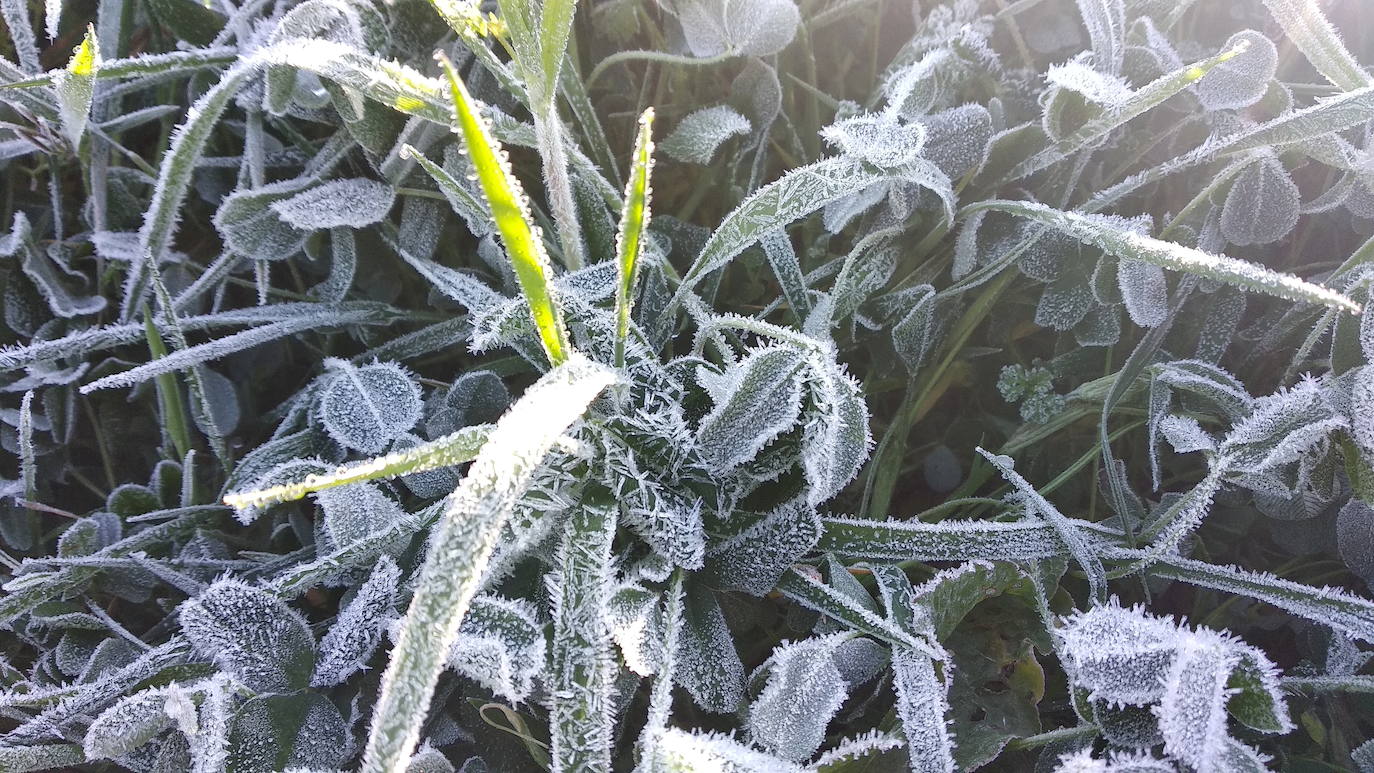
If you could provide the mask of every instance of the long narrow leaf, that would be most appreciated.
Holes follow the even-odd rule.
[[[502,528],[539,465],[558,437],[582,415],[590,403],[613,379],[610,371],[577,357],[549,372],[499,421],[467,475],[447,503],[445,513],[435,533],[382,683],[362,767],[368,773],[400,771],[417,743],[430,698]]]
[[[648,225],[650,214],[650,177],[653,148],[652,134],[653,108],[647,108],[639,119],[639,132],[632,160],[632,167],[626,190],[617,238],[617,283],[616,306],[617,323],[615,347],[615,360],[617,367],[623,367],[625,341],[628,335],[632,298],[643,234]]]
[[[1359,63],[1340,41],[1335,30],[1322,13],[1315,0],[1264,0],[1264,3],[1282,27],[1289,38],[1303,53],[1319,72],[1331,82],[1344,90],[1349,91],[1374,85],[1374,79],[1360,67]]]
[[[511,171],[505,152],[491,134],[476,104],[450,62],[444,60],[443,65],[451,90],[456,117],[464,138],[465,146],[472,161],[503,242],[529,306],[531,315],[546,353],[553,365],[560,365],[568,359],[570,347],[559,309],[550,291],[549,275],[551,271],[542,240],[531,222],[528,201]]]
[[[550,585],[555,599],[551,682],[553,704],[550,718],[551,752],[554,771],[610,770],[611,759],[614,665],[607,621],[611,589],[611,545],[616,529],[616,508],[598,504],[584,504],[570,514],[556,563],[560,574]]]
[[[1358,314],[1362,308],[1354,300],[1340,293],[1287,274],[1283,274],[1259,265],[1222,255],[1211,254],[1175,243],[1153,238],[1122,227],[1118,223],[1103,217],[1058,210],[1040,203],[1021,201],[992,200],[965,207],[965,214],[983,210],[1001,211],[1033,220],[1123,259],[1133,259],[1293,301],[1317,304]]]

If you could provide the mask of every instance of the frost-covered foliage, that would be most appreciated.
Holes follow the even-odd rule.
[[[0,3],[0,477],[0,770],[367,771],[1223,771],[1374,768],[1374,311],[1374,34],[1358,3],[1299,0],[952,0],[881,4],[856,0],[283,0]]]

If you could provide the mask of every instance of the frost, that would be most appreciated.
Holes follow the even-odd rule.
[[[1248,107],[1261,100],[1268,89],[1277,69],[1278,53],[1274,43],[1262,33],[1251,30],[1243,30],[1232,35],[1221,48],[1225,50],[1234,48],[1243,43],[1247,44],[1247,48],[1231,59],[1218,65],[1195,86],[1196,95],[1207,110],[1236,110]]]
[[[766,676],[765,688],[749,708],[749,727],[752,740],[783,759],[798,761],[810,758],[824,741],[827,726],[846,698],[849,686],[833,662],[838,647],[848,638],[849,634],[833,634],[794,643],[784,643],[774,649],[772,656],[761,668]]]
[[[324,696],[308,692],[297,692],[292,694],[259,696],[246,701],[234,715],[229,735],[228,769],[248,773],[267,773],[292,767],[316,769],[335,767],[347,751],[345,723],[337,708]]]
[[[974,104],[967,104],[927,116],[920,120],[926,131],[922,155],[931,161],[952,180],[956,181],[981,167],[987,156],[993,133],[992,117],[985,106]]]
[[[1114,73],[1119,72],[1124,58],[1126,29],[1126,8],[1123,0],[1077,0],[1077,5],[1091,42],[1095,66],[1103,72]]]
[[[861,115],[842,120],[824,128],[820,134],[826,141],[846,155],[860,159],[882,168],[895,168],[912,162],[920,155],[926,141],[927,127],[922,123],[903,124],[894,119],[877,115]]]
[[[381,221],[387,215],[395,200],[395,191],[388,185],[365,178],[354,178],[329,181],[287,198],[272,202],[270,206],[284,222],[305,231],[340,227],[361,227]]]
[[[1079,323],[1086,315],[1093,305],[1092,291],[1081,281],[1081,277],[1075,277],[1066,272],[1055,283],[1046,287],[1042,293],[1036,309],[1034,321],[1038,325],[1058,330],[1069,330]]]
[[[1114,601],[1067,618],[1058,636],[1073,684],[1090,691],[1090,697],[1117,707],[1148,705],[1158,720],[1165,751],[1170,757],[1200,771],[1229,771],[1245,768],[1236,762],[1252,758],[1257,753],[1230,736],[1228,717],[1232,714],[1260,732],[1287,733],[1293,728],[1274,664],[1258,650],[1223,634],[1202,627],[1192,631],[1163,618],[1153,617],[1138,608],[1121,608]]]
[[[688,587],[679,642],[677,678],[701,708],[712,713],[725,714],[736,712],[744,697],[744,668],[718,603],[709,589],[693,585]]]
[[[1226,198],[1220,223],[1222,233],[1230,243],[1238,245],[1267,244],[1280,240],[1290,232],[1298,221],[1301,199],[1299,190],[1281,163],[1272,156],[1250,164],[1237,178]]]
[[[388,617],[392,614],[397,588],[400,578],[400,569],[389,556],[381,556],[371,574],[344,608],[320,644],[320,652],[310,684],[317,687],[341,684],[356,671],[364,669],[381,639]]]
[[[1118,262],[1118,280],[1124,304],[1133,322],[1143,327],[1155,327],[1165,320],[1168,310],[1167,281],[1164,272],[1160,267],[1139,261],[1125,259]]]
[[[375,363],[358,367],[341,360],[329,360],[325,363],[333,371],[320,397],[319,410],[321,419],[330,435],[341,444],[364,453],[374,454],[380,452],[392,441],[410,429],[420,418],[422,411],[420,392],[408,373],[395,363]]]
[[[330,542],[334,547],[343,547],[357,542],[406,519],[406,514],[394,500],[384,494],[376,485],[369,483],[359,483],[320,491],[313,496],[324,511],[324,526]]]
[[[670,5],[675,10],[692,54],[698,57],[712,57],[724,54],[766,56],[780,52],[792,41],[800,21],[800,12],[792,0],[675,0]]]
[[[802,773],[803,768],[793,763],[751,748],[727,736],[710,733],[693,733],[672,727],[657,732],[650,754],[636,769],[638,773],[676,773],[680,771],[718,771],[722,773]]]
[[[797,421],[801,408],[801,383],[798,376],[802,366],[802,357],[794,348],[782,346],[772,346],[753,352],[738,364],[717,375],[702,369],[697,377],[711,395],[714,407],[701,421],[695,438],[701,455],[713,471],[724,472],[752,459],[780,434],[791,428]]]
[[[422,745],[410,759],[404,773],[455,773],[455,768],[440,751],[431,746],[427,742]],[[465,763],[464,770],[466,771],[468,767]]]
[[[487,595],[474,598],[472,608],[460,627],[458,636],[449,653],[448,666],[482,685],[496,695],[516,703],[524,701],[532,692],[535,678],[543,669],[547,644],[536,611],[525,601]]]
[[[694,111],[683,118],[677,125],[673,132],[658,144],[658,149],[667,155],[680,161],[705,165],[709,163],[721,145],[732,137],[748,133],[752,129],[749,120],[728,105],[720,105]]]
[[[799,500],[781,506],[765,514],[754,524],[718,544],[712,546],[706,558],[716,580],[724,586],[737,588],[758,597],[768,594],[786,569],[814,546],[821,533],[820,521],[814,510]],[[736,513],[735,518],[746,517],[744,513]]]
[[[1367,365],[1358,369],[1353,377],[1350,412],[1352,437],[1359,449],[1370,459],[1374,459],[1374,365]]]
[[[122,756],[147,743],[164,730],[172,725],[172,719],[166,708],[169,696],[169,688],[154,688],[141,691],[122,699],[101,713],[87,730],[83,743],[86,756],[89,760],[110,759]]]
[[[1209,631],[1202,631],[1180,638],[1172,665],[1163,677],[1164,692],[1156,710],[1166,754],[1206,773],[1236,770],[1225,763],[1231,741],[1228,736],[1226,706],[1228,678],[1240,661],[1227,639]]]
[[[949,706],[947,698],[947,686],[936,673],[934,661],[923,653],[907,650],[894,651],[893,664],[898,701],[897,710],[906,736],[912,771],[920,773],[952,773],[956,768],[953,755],[955,744],[948,727]]]
[[[1076,59],[1060,65],[1051,66],[1046,75],[1048,82],[1055,86],[1075,92],[1091,103],[1107,108],[1114,108],[1123,105],[1132,95],[1132,91],[1128,83],[1120,77],[1105,73],[1090,66],[1083,61]]]
[[[867,458],[873,440],[869,430],[868,411],[859,384],[845,372],[843,366],[827,357],[812,354],[807,380],[810,405],[805,412],[802,445],[802,462],[809,486],[808,501],[812,507],[830,499],[854,478]]]
[[[308,626],[300,614],[272,595],[235,580],[225,579],[217,582],[198,596],[183,603],[179,613],[183,632],[199,652],[213,660],[218,666],[255,691],[272,692],[302,688],[309,682],[315,661],[315,642]]]
[[[1094,607],[1069,619],[1058,635],[1062,652],[1074,683],[1090,691],[1092,697],[1117,703],[1138,704],[1154,703],[1162,695],[1163,685],[1158,677],[1172,664],[1179,631],[1173,622],[1144,614],[1142,610],[1122,608],[1113,604]]]

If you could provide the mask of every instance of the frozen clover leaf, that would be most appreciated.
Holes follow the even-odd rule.
[[[263,693],[280,692],[302,688],[309,682],[315,661],[315,640],[303,617],[278,598],[265,591],[231,579],[221,579],[197,596],[183,603],[180,608],[180,618],[183,632],[198,651],[252,690]]]
[[[752,739],[781,758],[798,761],[810,758],[824,741],[827,725],[846,698],[849,686],[833,660],[837,649],[851,635],[840,633],[793,643],[784,643],[775,649],[771,658],[761,668],[766,675],[765,688],[749,708],[749,726]]]
[[[365,178],[352,178],[329,181],[284,199],[272,202],[270,206],[283,221],[301,230],[325,229],[344,226],[361,227],[378,222],[386,216],[395,200],[395,192],[389,185]]]
[[[110,759],[121,757],[150,741],[173,723],[167,709],[169,688],[153,688],[140,691],[121,699],[99,715],[87,730],[83,743],[85,754],[89,760]]]
[[[719,105],[694,111],[683,118],[670,135],[658,144],[658,149],[670,157],[680,161],[704,165],[709,164],[720,146],[734,136],[746,134],[751,130],[751,123],[742,115],[728,105]]]
[[[804,769],[796,764],[747,746],[728,736],[712,733],[696,733],[672,728],[657,731],[648,755],[636,770],[640,773],[685,773],[689,771],[719,771],[723,773],[801,773]]]
[[[1240,246],[1275,243],[1288,234],[1298,221],[1301,202],[1299,189],[1277,158],[1269,157],[1250,164],[1237,178],[1225,200],[1220,223],[1222,235],[1233,244]]]
[[[768,56],[779,52],[789,44],[795,36],[800,20],[800,13],[793,0],[676,0],[671,5],[679,20],[689,50],[696,57],[714,57],[727,54],[735,55]]]
[[[1220,50],[1236,49],[1242,42],[1249,44],[1241,53],[1218,65],[1193,88],[1206,110],[1234,110],[1249,107],[1263,98],[1277,69],[1278,53],[1275,44],[1262,33],[1252,30],[1243,30],[1232,35]]]
[[[927,128],[921,123],[902,124],[897,119],[879,115],[866,114],[842,120],[824,128],[820,134],[830,144],[846,155],[863,160],[881,168],[894,168],[913,162],[920,154],[925,143]]]
[[[537,612],[528,602],[489,595],[474,597],[471,609],[461,624],[457,638],[449,652],[448,665],[456,671],[474,680],[494,694],[515,703],[523,702],[533,690],[535,678],[543,668],[547,643]]]
[[[344,446],[363,453],[374,454],[381,452],[391,442],[406,432],[419,420],[422,410],[420,390],[406,371],[394,363],[380,362],[358,367],[345,361],[331,358],[324,363],[332,371],[319,403],[319,415],[329,435]]]

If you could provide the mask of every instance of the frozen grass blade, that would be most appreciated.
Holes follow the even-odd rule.
[[[644,232],[649,223],[651,194],[650,179],[654,146],[652,136],[653,108],[647,108],[639,119],[639,130],[617,235],[617,271],[615,365],[624,368],[625,343],[629,330],[631,306],[633,302],[633,291]]]
[[[441,62],[450,86],[457,121],[497,227],[526,299],[543,347],[552,365],[560,365],[568,359],[570,347],[559,309],[551,293],[549,277],[551,270],[540,234],[531,223],[528,200],[512,172],[505,152],[492,136],[476,104],[450,62],[445,57]]]
[[[492,431],[492,425],[478,425],[464,428],[441,438],[406,449],[363,461],[342,466],[328,474],[308,476],[300,482],[273,486],[268,488],[227,494],[224,498],[224,503],[238,510],[262,508],[279,503],[301,499],[308,494],[332,488],[366,481],[396,477],[465,463],[476,458]]]
[[[1320,73],[1343,90],[1350,91],[1374,85],[1374,81],[1339,39],[1335,30],[1326,18],[1315,0],[1264,0],[1265,5],[1283,28],[1290,40],[1297,46]]]
[[[561,434],[581,416],[595,397],[614,380],[610,371],[577,357],[550,371],[525,394],[498,423],[462,483],[447,501],[445,513],[435,532],[382,683],[362,768],[367,773],[388,773],[402,769],[416,745],[432,692],[503,527],[544,457]]]
[[[1036,202],[991,200],[965,207],[964,215],[984,210],[1000,211],[1027,218],[1124,259],[1133,259],[1292,301],[1316,304],[1357,314],[1361,312],[1360,305],[1345,295],[1290,275],[1277,272],[1256,264],[1222,255],[1216,255],[1137,233],[1108,218],[1058,210]]]
[[[610,770],[613,728],[615,660],[612,655],[607,606],[612,589],[611,546],[616,530],[616,507],[590,502],[575,508],[568,520],[556,564],[559,574],[548,583],[553,603],[554,630],[551,675],[552,704],[550,722],[552,771]]]
[[[1136,91],[1123,104],[1107,110],[1100,116],[1089,121],[1071,134],[1016,166],[1004,179],[1004,183],[1021,179],[1061,161],[1133,119],[1145,113],[1199,80],[1218,65],[1242,53],[1248,46],[1248,41],[1242,41],[1237,46],[1164,75]]]

